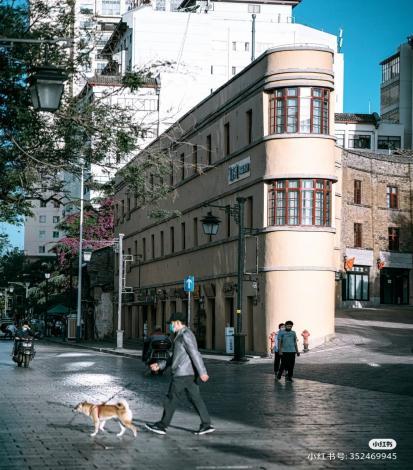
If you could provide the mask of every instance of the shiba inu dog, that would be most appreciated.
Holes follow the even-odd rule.
[[[109,419],[118,418],[121,430],[117,435],[118,437],[122,436],[127,428],[131,430],[136,438],[137,434],[137,428],[132,423],[132,413],[126,400],[121,400],[115,404],[106,404],[106,403],[98,405],[84,401],[75,406],[73,411],[85,414],[87,416],[91,417],[94,424],[94,431],[90,436],[96,436],[99,430],[104,431],[105,422]]]

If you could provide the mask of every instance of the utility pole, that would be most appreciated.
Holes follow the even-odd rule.
[[[122,321],[122,302],[123,280],[123,240],[124,234],[120,233],[119,234],[118,244],[119,248],[118,265],[119,269],[118,278],[118,315],[117,338],[117,344],[116,348],[119,349],[123,348],[123,335],[122,324],[121,319]]]

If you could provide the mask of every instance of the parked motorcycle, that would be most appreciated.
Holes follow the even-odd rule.
[[[168,338],[156,339],[156,337],[149,342],[146,352],[143,355],[143,360],[148,368],[154,363],[158,363],[162,360],[168,360],[172,353],[172,341]],[[151,370],[151,375],[162,375],[163,371],[155,372]]]
[[[30,361],[34,358],[35,354],[34,341],[35,338],[32,336],[26,336],[22,337],[16,336],[15,339],[13,353],[12,357],[13,361],[17,363],[18,367],[21,367],[23,364],[26,369],[29,365]]]

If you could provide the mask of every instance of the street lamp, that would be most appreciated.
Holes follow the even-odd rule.
[[[33,106],[36,111],[41,111],[54,112],[59,108],[62,95],[64,91],[64,83],[68,78],[63,70],[52,65],[44,65],[34,69],[33,73],[29,76],[28,80]]]
[[[44,321],[45,335],[46,337],[47,329],[47,318],[48,300],[48,282],[50,278],[51,274],[47,272],[44,273],[46,285],[45,294],[45,306]]]
[[[88,248],[87,248],[83,250],[83,259],[86,263],[90,262],[92,254],[92,249]]]
[[[211,204],[207,204],[207,206],[217,208],[223,210],[232,215],[237,224],[239,229],[238,234],[238,258],[237,281],[237,299],[236,322],[236,328],[234,338],[234,361],[247,361],[245,354],[245,336],[242,332],[243,289],[245,240],[246,230],[244,224],[244,216],[245,198],[241,197],[237,197],[235,206],[223,206]],[[205,234],[211,236],[217,234],[220,222],[220,219],[209,212],[201,221],[203,228]]]
[[[212,237],[212,236],[217,234],[221,220],[217,217],[213,215],[211,211],[206,215],[206,216],[201,219],[201,221],[203,228],[204,233],[210,237],[210,242]]]

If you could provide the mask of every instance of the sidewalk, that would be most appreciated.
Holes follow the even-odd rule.
[[[63,340],[61,337],[45,337],[43,340],[56,343],[70,347],[82,348],[125,357],[136,358],[142,358],[142,340],[124,340],[123,344],[124,348],[116,348],[116,340],[84,340],[80,342]],[[205,359],[222,361],[226,362],[232,359],[233,355],[229,354],[217,354],[201,351],[202,357]],[[257,356],[246,356],[251,360],[248,362],[262,362],[262,360],[267,360],[270,358],[261,358]]]

